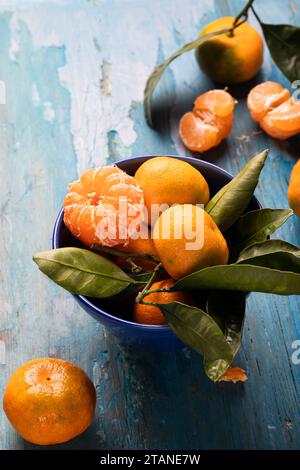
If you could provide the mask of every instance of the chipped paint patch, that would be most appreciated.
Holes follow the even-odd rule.
[[[12,14],[10,22],[11,37],[9,50],[8,55],[9,55],[9,59],[14,62],[17,62],[20,49],[19,29],[17,16],[16,14]]]
[[[55,111],[54,111],[52,103],[48,101],[47,101],[43,103],[43,116],[45,120],[50,122],[54,121],[55,117]]]
[[[104,96],[111,96],[112,94],[112,86],[111,79],[112,65],[109,61],[105,60],[104,60],[101,67],[101,71],[100,88],[101,94]]]
[[[40,98],[39,93],[37,87],[38,86],[34,83],[32,86],[32,100],[35,106],[39,106],[40,104]]]

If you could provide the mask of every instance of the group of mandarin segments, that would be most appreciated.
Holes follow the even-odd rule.
[[[143,163],[132,178],[116,166],[89,169],[76,181],[70,184],[69,191],[64,201],[64,222],[73,235],[88,247],[95,245],[117,249],[130,255],[130,260],[142,269],[152,271],[160,260],[165,271],[151,286],[152,290],[172,287],[176,280],[200,268],[228,262],[228,248],[223,235],[210,216],[196,205],[208,203],[210,196],[209,187],[203,176],[189,164],[177,159],[159,156]],[[42,358],[30,361],[17,369],[12,376],[5,391],[3,403],[6,414],[15,429],[27,440],[36,444],[52,444],[65,442],[84,431],[92,422],[96,399],[95,388],[85,373],[78,367],[66,361],[52,358]],[[196,57],[201,67],[210,78],[225,85],[244,82],[254,77],[262,64],[263,56],[263,43],[260,34],[245,21],[231,33],[219,35],[206,40],[196,49]],[[186,147],[192,151],[203,152],[220,144],[229,134],[233,128],[235,99],[225,90],[211,90],[196,98],[193,110],[185,114],[180,121],[179,134]],[[279,139],[286,139],[300,132],[300,104],[280,84],[268,81],[253,88],[248,95],[247,103],[251,116],[268,135]],[[144,303],[134,303],[132,320],[139,323],[160,325],[166,323],[159,309],[150,303],[167,303],[176,300],[193,306],[194,300],[189,292],[153,292],[144,297]],[[199,249],[186,251],[186,239],[176,237],[176,229],[187,224],[194,228],[198,216],[202,217],[204,228],[204,245]],[[300,160],[293,169],[288,194],[290,204],[295,213],[300,217]],[[202,31],[201,35],[232,27],[234,19],[230,16],[213,21]],[[150,218],[152,204],[168,204],[168,208],[157,213],[155,218]],[[114,261],[124,268],[128,267],[126,257],[116,257]],[[169,240],[163,238],[163,229],[168,222],[170,227]],[[141,253],[149,255],[149,259],[133,258]],[[135,236],[143,227],[143,239]],[[223,380],[232,380],[231,375],[226,373]]]

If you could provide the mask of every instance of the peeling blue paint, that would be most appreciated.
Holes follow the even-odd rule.
[[[196,449],[248,449],[299,449],[300,435],[299,411],[300,367],[290,364],[291,342],[300,338],[299,297],[285,298],[253,294],[249,297],[243,345],[236,362],[246,368],[250,380],[246,385],[212,384],[204,376],[200,357],[188,349],[172,353],[142,351],[120,343],[80,309],[69,295],[42,276],[31,261],[32,253],[49,248],[53,224],[69,182],[77,177],[77,170],[101,161],[105,154],[107,164],[128,156],[147,154],[174,154],[184,150],[178,139],[177,128],[179,118],[192,104],[197,95],[215,85],[199,71],[192,52],[181,57],[165,72],[154,95],[154,110],[159,123],[156,131],[145,125],[141,92],[149,72],[183,43],[195,38],[208,20],[239,11],[245,1],[181,0],[102,0],[11,0],[5,12],[0,4],[0,80],[6,81],[7,105],[0,105],[1,242],[0,341],[6,342],[6,364],[0,364],[0,388],[2,393],[9,376],[18,365],[34,357],[48,355],[69,359],[84,368],[94,380],[97,390],[97,408],[94,423],[86,433],[69,443],[54,448],[89,449]],[[299,138],[281,144],[263,134],[252,136],[257,127],[250,119],[244,100],[255,81],[240,87],[229,89],[238,100],[234,131],[223,145],[203,156],[236,174],[251,156],[264,147],[269,147],[271,156],[265,168],[257,194],[264,207],[283,207],[287,205],[286,190],[291,168],[298,155]],[[266,22],[274,21],[300,23],[300,10],[292,9],[288,0],[280,2],[256,0],[258,10]],[[0,449],[38,448],[22,441],[1,413],[0,418]],[[280,232],[282,237],[299,245],[300,219],[293,218]],[[264,67],[259,78],[286,82],[266,53]],[[108,93],[101,94],[102,65],[106,62],[112,65],[103,75],[109,82]],[[12,16],[17,13],[18,34],[11,31]],[[18,40],[11,55],[12,38]],[[248,140],[238,138],[249,134]]]

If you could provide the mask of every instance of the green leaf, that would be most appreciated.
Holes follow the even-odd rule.
[[[282,24],[277,25],[261,23],[260,24],[262,28],[264,36],[272,57],[275,63],[285,76],[292,82],[300,79],[300,28],[295,26]]]
[[[297,256],[300,256],[300,248],[289,243],[278,239],[274,239],[256,243],[246,248],[241,252],[239,257],[237,263],[245,261],[249,259],[274,253],[281,252],[286,252],[291,253]]]
[[[57,284],[74,294],[83,295],[90,297],[104,298],[116,295],[131,285],[139,282],[132,279],[117,266],[113,263],[105,258],[88,250],[69,247],[38,253],[33,256],[34,262],[38,265],[39,269]]]
[[[262,266],[248,264],[242,264],[220,265],[206,268],[193,273],[181,279],[175,283],[173,290],[196,290],[203,289],[226,290],[249,292],[260,292],[277,294],[282,295],[300,295],[300,272],[296,261],[293,265],[288,265],[286,271]],[[274,266],[278,263],[274,259]]]
[[[231,255],[238,254],[245,248],[255,243],[266,240],[268,236],[272,234],[281,226],[293,215],[293,211],[289,209],[270,209],[266,208],[249,212],[239,218],[239,219],[230,230],[229,234],[229,246]]]
[[[152,115],[151,110],[151,106],[152,96],[156,86],[165,70],[171,62],[184,53],[190,51],[194,49],[200,45],[206,40],[210,38],[221,34],[228,33],[231,29],[225,29],[218,31],[204,35],[189,43],[188,43],[174,53],[166,60],[162,63],[156,67],[148,79],[146,85],[144,92],[144,111],[146,120],[149,126],[153,127]]]
[[[215,222],[223,232],[229,229],[239,218],[247,207],[253,195],[259,179],[260,174],[264,166],[268,154],[268,150],[265,150],[250,160],[241,172],[229,183],[220,190],[209,202],[206,207],[206,211],[211,215]]]
[[[221,328],[227,342],[230,346],[234,356],[236,355],[241,345],[246,303],[246,298],[244,293],[238,292],[217,291],[211,293],[208,298],[207,305],[207,312],[217,323]],[[219,359],[214,361],[208,361],[204,360],[204,366],[206,374],[214,382],[218,381],[232,363],[223,359]]]
[[[230,346],[226,341],[223,333],[218,325],[213,318],[203,311],[197,308],[177,302],[158,305],[165,317],[170,327],[177,336],[185,343],[193,349],[203,355],[207,361],[214,361],[219,359],[223,359],[230,362],[233,356]]]
[[[300,274],[300,258],[296,256],[292,253],[286,252],[276,252],[268,254],[261,255],[241,261],[237,264],[245,264],[254,266],[258,266],[271,269],[276,270],[283,272],[289,272],[296,273]]]

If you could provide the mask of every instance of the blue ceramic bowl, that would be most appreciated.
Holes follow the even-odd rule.
[[[162,350],[170,350],[174,348],[182,347],[183,343],[179,341],[168,326],[159,326],[145,325],[134,323],[130,318],[131,304],[126,305],[124,298],[118,296],[108,299],[95,299],[82,296],[74,295],[76,300],[86,312],[110,330],[115,335],[125,342],[130,344],[139,345],[147,349]],[[211,195],[213,195],[225,185],[233,179],[232,175],[220,168],[210,163],[195,158],[182,156],[173,156],[189,163],[201,172],[209,184]],[[65,226],[63,220],[63,208],[57,218],[54,228],[52,240],[52,249],[72,246],[83,246],[69,231]],[[155,156],[140,156],[116,162],[116,165],[132,176],[143,162]],[[260,204],[254,196],[246,212],[260,208]]]

